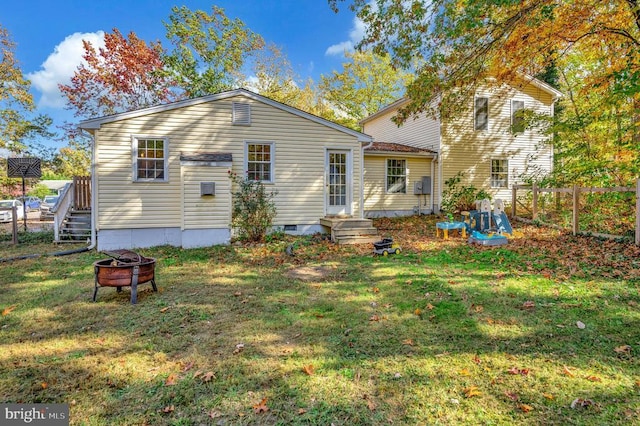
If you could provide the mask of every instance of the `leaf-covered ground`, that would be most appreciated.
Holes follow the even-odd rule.
[[[633,245],[572,236],[536,227],[518,227],[525,237],[494,248],[470,246],[460,238],[435,239],[434,217],[376,220],[383,236],[392,236],[402,248],[401,255],[373,256],[370,245],[340,247],[319,238],[288,238],[263,245],[185,250],[163,247],[140,252],[158,259],[158,294],[143,284],[136,307],[128,303],[129,290],[99,289],[98,302],[92,304],[93,261],[105,257],[98,253],[39,258],[0,264],[0,401],[5,402],[57,402],[70,404],[72,424],[106,425],[269,424],[590,424],[595,425],[640,422],[640,329],[638,248]],[[0,245],[0,258],[15,251]],[[293,243],[295,256],[286,255],[285,248]],[[31,250],[47,250],[52,248],[40,245]]]

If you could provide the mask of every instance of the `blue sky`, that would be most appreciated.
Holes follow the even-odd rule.
[[[103,33],[118,28],[124,35],[132,31],[147,42],[159,40],[167,46],[163,21],[167,21],[172,6],[186,6],[192,10],[200,9],[210,11],[213,4],[223,8],[228,17],[241,19],[251,30],[263,36],[266,41],[275,43],[283,49],[298,75],[304,79],[311,77],[318,81],[320,74],[328,74],[334,69],[341,69],[344,49],[349,49],[361,39],[363,27],[344,4],[337,15],[331,10],[326,0],[219,0],[215,1],[185,0],[180,2],[155,0],[5,0],[0,13],[0,24],[6,28],[17,45],[16,54],[23,72],[32,82],[32,90],[39,112],[49,114],[57,125],[64,120],[73,120],[72,114],[64,109],[64,102],[57,89],[58,83],[67,83],[74,69],[78,66],[82,54],[81,39],[87,39],[98,43]]]

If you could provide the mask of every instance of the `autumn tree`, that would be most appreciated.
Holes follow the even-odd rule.
[[[571,1],[543,0],[378,0],[328,0],[335,10],[346,1],[366,25],[367,31],[360,48],[370,47],[378,54],[389,53],[397,66],[409,66],[412,60],[419,58],[425,61],[415,80],[408,88],[408,95],[413,102],[402,109],[398,117],[399,122],[420,111],[426,111],[434,115],[455,113],[457,107],[465,103],[461,101],[491,74],[499,81],[515,81],[523,76],[537,75],[550,64],[577,48],[592,52],[599,67],[584,77],[583,93],[611,90],[618,96],[617,102],[633,102],[637,105],[640,92],[640,4],[638,0],[593,0]],[[440,99],[442,103],[430,103],[434,99]]]
[[[48,135],[48,128],[51,123],[51,119],[44,115],[33,116],[35,105],[30,91],[30,83],[23,75],[15,55],[15,45],[6,29],[0,25],[0,148],[7,148],[14,152],[21,152],[26,148],[25,139],[39,135]]]
[[[69,85],[58,85],[62,93],[66,98],[67,107],[74,111],[75,117],[86,118],[109,115],[172,101],[177,97],[171,90],[172,81],[163,74],[162,48],[159,42],[148,44],[131,31],[126,38],[117,28],[104,36],[105,47],[97,48],[87,41],[83,41],[85,63],[78,66]]]
[[[411,75],[407,72],[392,66],[391,61],[388,55],[378,55],[369,50],[361,52],[345,52],[346,61],[342,65],[342,71],[334,71],[328,76],[322,75],[320,86],[324,99],[336,108],[349,126],[355,129],[359,129],[358,122],[404,95],[405,87],[411,80]]]
[[[250,59],[250,63],[251,77],[243,85],[260,94],[274,100],[291,106],[295,106],[300,95],[300,90],[297,76],[293,69],[290,62],[283,51],[273,43],[269,43],[261,49],[256,51]]]
[[[213,6],[210,14],[201,10],[192,11],[185,6],[172,8],[169,21],[165,22],[166,36],[173,48],[163,57],[166,66],[166,73],[184,93],[184,97],[191,98],[219,92],[233,88],[238,81],[244,80],[241,70],[249,54],[261,48],[264,44],[262,37],[248,29],[240,19],[229,19],[222,8]]]

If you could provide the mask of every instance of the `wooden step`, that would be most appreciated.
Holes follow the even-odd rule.
[[[361,235],[363,236],[352,236],[340,237],[336,238],[335,242],[339,244],[372,244],[375,242],[380,240],[380,236],[367,236]]]
[[[332,235],[335,237],[362,236],[377,236],[378,232],[377,228],[371,227],[365,228],[348,228],[346,229],[332,228]]]

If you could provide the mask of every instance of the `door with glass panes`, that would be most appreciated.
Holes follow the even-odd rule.
[[[326,160],[326,211],[327,215],[351,215],[350,207],[351,197],[351,176],[350,151],[334,150],[328,150]]]

